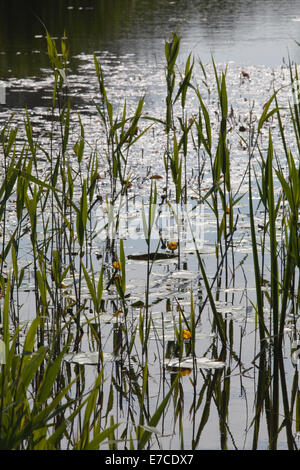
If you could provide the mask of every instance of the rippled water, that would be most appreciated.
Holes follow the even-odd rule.
[[[47,63],[41,38],[44,32],[39,19],[44,23],[53,36],[61,37],[65,31],[69,38],[71,54],[89,53],[95,50],[106,50],[119,56],[129,53],[134,54],[144,62],[152,62],[161,56],[161,47],[168,34],[178,28],[183,37],[184,52],[191,51],[205,62],[212,53],[217,61],[226,61],[233,60],[239,63],[273,65],[279,65],[289,49],[292,58],[299,58],[299,51],[294,41],[299,39],[299,0],[279,1],[213,0],[208,1],[198,0],[113,0],[109,1],[85,0],[54,1],[50,3],[33,0],[21,3],[14,0],[9,2],[1,1],[0,68],[2,75],[16,74],[20,77],[39,73],[40,66]]]

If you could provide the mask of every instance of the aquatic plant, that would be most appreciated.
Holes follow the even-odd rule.
[[[230,427],[231,386],[238,376],[240,381],[251,378],[255,395],[253,415],[246,424],[247,435],[252,431],[252,449],[259,449],[262,423],[265,414],[269,448],[275,450],[284,430],[287,449],[298,449],[296,434],[300,428],[298,367],[296,363],[292,383],[286,379],[284,353],[287,327],[291,333],[294,358],[299,334],[299,234],[300,170],[295,154],[300,148],[300,111],[298,96],[286,105],[295,143],[284,127],[283,107],[279,102],[279,91],[275,89],[257,118],[250,109],[248,137],[234,121],[228,92],[227,69],[219,71],[213,59],[208,102],[214,87],[216,109],[212,109],[205,97],[208,87],[208,73],[200,60],[200,74],[191,55],[185,60],[183,73],[177,64],[180,53],[180,37],[176,32],[165,44],[165,77],[167,89],[163,116],[151,116],[144,110],[145,96],[140,97],[131,113],[126,102],[118,109],[110,98],[101,62],[95,54],[93,60],[99,91],[99,100],[94,102],[95,112],[100,119],[100,145],[95,148],[88,142],[85,125],[79,113],[73,113],[68,93],[68,50],[63,39],[60,51],[47,31],[46,42],[53,79],[52,105],[50,111],[50,126],[42,143],[26,110],[23,129],[13,128],[13,115],[1,129],[0,219],[1,223],[0,274],[1,358],[0,383],[0,448],[5,449],[29,449],[168,448],[174,437],[181,448],[200,448],[212,415],[220,428],[220,449],[238,448],[237,439]],[[135,177],[130,165],[144,136],[149,137],[154,128],[163,137],[158,156],[166,177],[148,172],[142,181],[143,195],[135,194]],[[120,231],[124,214],[132,201],[137,202],[144,253],[127,252],[127,238]],[[214,229],[210,254],[198,243],[191,220],[199,206],[204,208]],[[248,154],[240,185],[232,177],[232,131],[230,122]],[[236,301],[235,279],[241,274],[248,281],[243,266],[247,261],[253,273],[254,291],[244,289]],[[244,199],[249,213],[246,235],[251,249],[243,257],[237,250],[246,234],[240,227],[241,204]],[[248,368],[244,363],[243,348],[248,322],[253,326],[252,357]],[[273,119],[281,139],[284,161],[279,156],[270,123]],[[171,221],[173,232],[166,233],[161,226],[165,208]],[[289,66],[291,85],[299,78],[297,68]],[[243,310],[243,327],[236,327],[236,314]],[[190,203],[189,217],[184,220],[182,208]],[[195,186],[189,172],[197,167],[198,171]],[[191,428],[190,442],[185,442],[185,428]],[[26,305],[30,310],[30,320],[24,324]],[[190,97],[197,109],[190,109]],[[245,180],[248,190],[240,190]],[[188,271],[188,260],[195,268]],[[16,140],[21,133],[21,148]],[[182,237],[188,230],[189,240]]]

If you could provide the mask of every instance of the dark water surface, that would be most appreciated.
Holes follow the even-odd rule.
[[[116,55],[133,54],[147,62],[157,60],[161,57],[163,51],[162,46],[169,33],[178,27],[183,39],[183,49],[201,58],[203,62],[209,61],[211,53],[217,61],[257,65],[262,64],[271,66],[280,64],[288,52],[293,59],[297,60],[300,56],[299,48],[294,40],[300,40],[300,0],[279,1],[263,0],[117,0],[56,0],[51,2],[32,0],[25,2],[0,0],[0,78],[39,75],[41,67],[47,66],[48,62],[45,46],[43,22],[51,34],[60,38],[66,32],[71,56],[83,53],[87,54],[97,50],[101,51],[105,50]]]

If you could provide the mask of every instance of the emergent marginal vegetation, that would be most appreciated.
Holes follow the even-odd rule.
[[[193,425],[191,447],[197,450],[214,402],[218,412],[221,448],[237,447],[228,425],[231,361],[236,358],[233,341],[232,322],[226,320],[219,311],[213,286],[223,283],[228,287],[234,268],[234,238],[240,227],[236,208],[243,195],[232,190],[228,125],[230,108],[226,88],[226,69],[220,75],[213,61],[218,96],[219,126],[216,141],[213,136],[210,113],[199,87],[193,82],[194,60],[189,55],[183,73],[178,72],[176,62],[180,48],[180,39],[176,33],[165,45],[166,73],[166,107],[164,116],[150,117],[143,112],[144,96],[139,101],[134,114],[128,117],[125,103],[120,117],[116,116],[106,90],[102,68],[94,56],[100,99],[94,106],[103,126],[104,138],[103,152],[109,177],[109,189],[105,195],[99,192],[99,154],[87,146],[84,127],[78,115],[80,131],[75,143],[71,143],[70,103],[65,92],[68,58],[66,43],[61,41],[61,54],[47,32],[47,47],[54,80],[51,116],[52,127],[47,144],[41,145],[36,138],[27,112],[25,120],[25,139],[20,149],[12,116],[1,130],[1,164],[3,169],[0,191],[1,246],[0,265],[1,316],[0,449],[97,449],[102,445],[111,448],[145,449],[149,446],[161,446],[159,426],[171,404],[181,446],[185,447],[183,430],[184,394],[180,379],[189,373],[194,393],[189,412]],[[282,349],[287,318],[293,319],[293,339],[298,336],[300,247],[299,228],[300,182],[299,158],[294,156],[287,141],[275,89],[257,122],[249,113],[249,138],[240,137],[248,150],[248,163],[243,180],[248,179],[249,216],[256,291],[254,306],[259,342],[255,407],[249,428],[253,430],[252,449],[258,448],[262,416],[266,416],[269,449],[276,449],[279,433],[285,429],[287,449],[297,449],[295,433],[300,431],[300,395],[297,367],[290,393],[286,381]],[[195,249],[204,297],[197,314],[192,291],[188,316],[177,299],[177,321],[174,325],[174,341],[163,341],[162,352],[157,345],[157,354],[186,364],[176,369],[169,381],[164,364],[160,369],[161,385],[158,401],[153,406],[149,357],[150,334],[153,328],[150,299],[150,281],[155,260],[165,258],[180,260],[180,240],[160,240],[153,253],[151,241],[155,207],[163,203],[172,209],[189,201],[187,171],[190,143],[198,154],[198,204],[207,204],[215,216],[217,269],[212,282],[207,275],[204,261],[195,241]],[[120,195],[126,199],[130,185],[129,160],[137,142],[149,132],[154,123],[161,126],[165,133],[164,169],[165,189],[160,195],[153,177],[148,200],[143,202],[142,220],[147,251],[142,257],[146,261],[145,294],[143,301],[132,303],[126,289],[126,257],[123,240],[107,238],[104,252],[96,259],[92,251],[94,237],[93,210],[103,200],[113,205]],[[216,335],[210,349],[213,362],[199,372],[196,330],[205,307],[212,312],[212,329]],[[96,318],[106,309],[116,321],[113,325],[113,348],[117,370],[107,386],[103,345],[107,339]],[[79,353],[87,336],[96,354],[97,377],[86,392],[84,365],[65,363],[66,355]],[[22,288],[28,268],[35,274],[31,300],[33,319],[24,335],[22,319]],[[261,132],[275,117],[283,144],[286,172],[277,156],[269,130],[267,153],[260,146]],[[297,156],[300,151],[300,108],[298,96],[294,91],[294,102],[287,105],[294,132]],[[254,186],[259,195],[265,223],[262,237],[258,241],[252,195]],[[198,100],[199,114],[187,119],[187,93],[194,93]],[[201,186],[204,170],[208,165],[212,179],[211,187],[203,194]],[[103,297],[103,291],[114,287],[117,297],[108,308]],[[39,172],[39,157],[47,161],[47,172],[42,179]],[[115,401],[125,416],[122,421],[114,422]],[[290,65],[291,87],[298,79],[297,68]],[[17,223],[11,228],[10,211],[13,206]],[[271,310],[271,320],[267,322],[264,310],[267,305]],[[95,319],[81,319],[87,308]],[[180,108],[181,115],[175,124],[175,106]],[[165,242],[169,242],[169,252],[159,251]],[[24,249],[29,257],[27,265],[22,264]],[[174,196],[173,201],[167,196],[172,188]],[[200,63],[202,73],[206,79],[205,67]],[[132,323],[132,308],[137,309]],[[88,290],[88,300],[84,292],[84,284]]]

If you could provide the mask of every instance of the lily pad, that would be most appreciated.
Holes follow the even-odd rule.
[[[132,255],[128,255],[128,259],[131,260],[143,261],[152,260],[167,260],[172,259],[178,257],[178,255],[177,254],[157,253],[149,253],[149,256],[146,252],[146,254]]]
[[[214,360],[209,359],[205,357],[195,358],[187,357],[180,360],[178,358],[166,359],[164,362],[167,367],[180,369],[181,368],[193,368],[194,364],[197,367],[205,369],[217,369],[225,367],[225,362]]]
[[[179,271],[174,271],[172,275],[173,278],[188,280],[189,279],[194,279],[197,277],[197,273],[190,271],[181,270]]]
[[[98,351],[95,351],[91,352],[86,352],[70,353],[65,355],[63,360],[69,363],[76,363],[82,365],[98,365],[100,361],[99,353]],[[108,362],[112,362],[115,359],[113,355],[114,354],[102,352],[103,357],[103,361],[104,363]]]
[[[156,180],[164,178],[160,175],[156,174],[154,175],[153,175],[149,178],[153,180],[154,179],[158,179]]]
[[[119,323],[124,321],[124,319],[122,315],[115,316],[111,313],[112,314],[102,313],[97,314],[95,313],[85,313],[80,316],[80,325],[84,325],[88,323],[92,324],[103,323],[111,324],[115,323]]]
[[[131,307],[136,308],[143,308],[145,305],[143,301],[139,300],[131,304]]]

